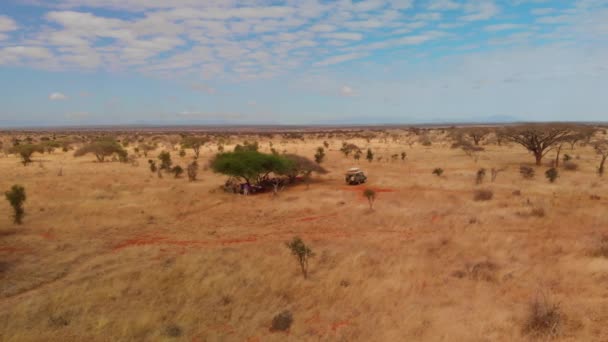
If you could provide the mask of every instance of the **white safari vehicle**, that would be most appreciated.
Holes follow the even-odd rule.
[[[358,168],[350,168],[345,175],[345,180],[347,184],[352,185],[358,185],[366,182],[367,178],[364,173],[363,171],[362,171]]]

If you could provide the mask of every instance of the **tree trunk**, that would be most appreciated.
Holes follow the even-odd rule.
[[[536,163],[537,166],[541,166],[542,159],[543,155],[542,152],[536,152],[535,150],[534,154]]]
[[[562,146],[561,144],[560,144],[557,149],[557,153],[555,161],[555,168],[558,168],[559,167],[560,155],[561,150]]]

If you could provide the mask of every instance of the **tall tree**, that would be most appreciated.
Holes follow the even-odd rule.
[[[542,159],[547,153],[560,144],[570,139],[576,132],[575,127],[571,125],[559,124],[530,124],[526,125],[505,128],[501,133],[505,139],[521,145],[533,154],[535,158],[536,165],[541,165]]]

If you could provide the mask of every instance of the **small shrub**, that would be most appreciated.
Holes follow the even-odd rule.
[[[23,206],[24,201],[25,202],[26,198],[25,187],[18,185],[13,185],[10,191],[5,192],[5,196],[14,210],[13,220],[15,224],[22,224],[22,219],[25,213]]]
[[[317,164],[321,164],[324,160],[325,156],[325,151],[323,147],[318,147],[314,156],[315,161]]]
[[[278,314],[273,318],[270,330],[271,331],[275,332],[276,331],[288,331],[291,326],[293,322],[293,316],[291,312],[287,310],[284,311]]]
[[[156,161],[155,163],[155,161],[150,159],[151,160],[148,160],[150,171],[153,173],[157,171]]]
[[[170,172],[173,173],[175,178],[179,178],[183,173],[184,171],[182,167],[178,165],[174,167],[173,167]]]
[[[556,182],[555,181],[558,177],[558,172],[556,168],[551,168],[547,170],[546,169],[545,175],[548,180],[552,183]]]
[[[577,171],[579,167],[578,164],[570,161],[569,162],[565,162],[563,165],[563,168],[568,171]]]
[[[373,161],[374,157],[374,155],[371,149],[368,149],[367,152],[366,159],[371,163]]]
[[[159,169],[162,170],[171,171],[172,162],[170,153],[166,151],[162,151],[159,155],[158,158],[161,162]]]
[[[562,315],[558,304],[550,303],[545,297],[541,300],[537,298],[529,304],[527,319],[525,320],[523,329],[524,333],[536,336],[556,336],[562,320]]]
[[[401,155],[401,160],[405,160],[405,159],[407,156],[406,152],[402,152]]]
[[[196,160],[194,161],[188,165],[187,170],[188,178],[190,181],[194,181],[197,179],[198,167]]]
[[[474,193],[474,200],[477,201],[487,201],[492,199],[493,197],[493,192],[490,190],[485,189],[483,190],[476,190]]]
[[[524,179],[530,179],[534,178],[535,172],[533,168],[529,166],[522,165],[521,167],[520,165],[520,173]]]
[[[183,158],[184,157],[186,156],[186,151],[184,149],[180,149],[179,154],[179,156]]]
[[[572,158],[569,154],[565,154],[564,153],[563,158],[564,163],[565,163],[571,160]]]
[[[439,177],[441,177],[444,172],[445,171],[441,168],[435,168],[432,173]]]
[[[292,241],[285,244],[290,250],[292,254],[297,260],[300,266],[303,275],[306,280],[308,271],[308,262],[309,258],[314,256],[314,254],[310,248],[303,242],[301,238],[295,236]]]
[[[169,324],[165,329],[165,334],[170,337],[180,337],[182,334],[182,330],[180,326],[173,324]]]
[[[485,168],[481,168],[477,171],[476,176],[476,183],[477,185],[482,184],[485,178],[486,172]]]
[[[536,207],[531,210],[530,215],[533,216],[541,218],[541,217],[545,217],[546,214],[544,208],[540,207]]]

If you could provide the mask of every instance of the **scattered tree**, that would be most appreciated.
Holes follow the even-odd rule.
[[[44,153],[44,149],[41,145],[27,144],[18,144],[9,150],[10,153],[18,154],[21,158],[24,166],[32,162],[31,157],[35,152]]]
[[[171,152],[163,151],[159,154],[158,159],[159,159],[161,163],[159,169],[160,170],[165,170],[169,172],[171,169],[172,165],[172,161],[170,153]]]
[[[23,206],[24,201],[25,202],[26,198],[25,187],[18,185],[13,185],[10,191],[5,192],[5,196],[14,210],[13,220],[15,224],[22,224],[22,219],[25,213]]]
[[[184,157],[186,156],[186,151],[184,149],[180,149],[179,152],[179,156],[183,158]]]
[[[258,151],[259,149],[259,145],[257,141],[252,142],[244,141],[243,145],[237,144],[234,149],[234,152],[239,152],[254,151]]]
[[[370,163],[373,161],[374,157],[374,155],[371,149],[368,148],[366,158]]]
[[[600,177],[603,176],[605,169],[604,164],[605,166],[605,163],[608,158],[608,140],[602,140],[595,143],[594,148],[597,154],[600,155],[601,159],[599,166],[597,170]]]
[[[318,147],[314,156],[315,160],[315,161],[317,164],[321,164],[323,161],[325,157],[325,151],[323,147]]]
[[[116,140],[110,139],[102,139],[90,143],[82,147],[75,151],[74,156],[79,157],[90,153],[94,154],[99,162],[104,162],[106,157],[111,156],[115,154],[119,156],[120,159],[126,161],[127,156],[127,152]]]
[[[314,254],[310,248],[303,242],[301,238],[295,236],[292,241],[286,243],[286,245],[297,260],[300,266],[303,275],[306,280],[308,273],[308,264],[309,258],[314,256]]]
[[[291,161],[283,156],[278,155],[267,154],[255,151],[241,151],[239,152],[231,152],[218,154],[213,159],[210,164],[211,169],[215,172],[243,179],[248,185],[252,182],[258,183],[266,176],[271,173],[280,174],[287,174],[291,167]]]
[[[293,154],[286,154],[282,156],[287,159],[291,162],[285,174],[289,179],[289,181],[293,183],[298,176],[302,176],[307,180],[313,172],[320,174],[326,174],[327,170],[322,167],[317,163],[305,157]]]
[[[201,147],[209,141],[210,140],[204,137],[188,136],[183,139],[182,144],[182,148],[192,148],[192,149],[194,153],[194,159],[198,159],[199,157]]]
[[[542,159],[546,154],[561,143],[569,140],[575,133],[573,126],[569,125],[555,124],[551,125],[539,124],[530,124],[528,125],[511,127],[504,129],[501,133],[506,139],[521,145],[534,155],[537,167],[541,165]]]

